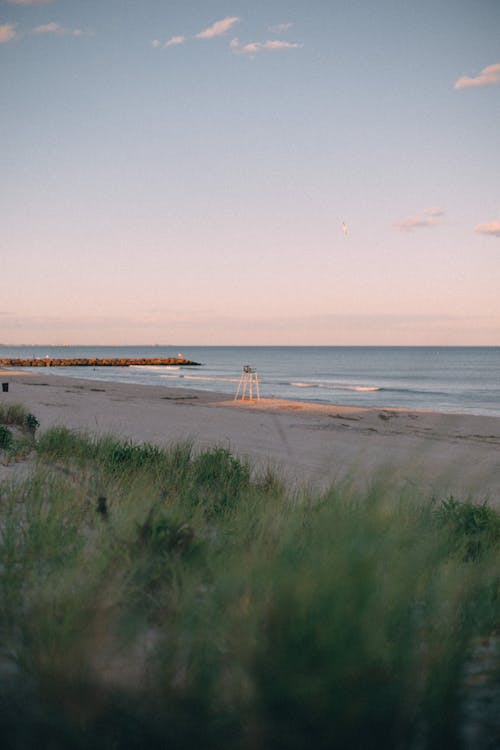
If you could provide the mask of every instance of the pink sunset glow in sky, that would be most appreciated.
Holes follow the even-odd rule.
[[[486,0],[469,3],[423,0],[419,3],[274,0],[253,3],[206,0],[160,3],[149,0],[0,0],[0,46],[2,167],[0,253],[0,343],[79,344],[379,344],[500,345],[500,47],[500,4]]]

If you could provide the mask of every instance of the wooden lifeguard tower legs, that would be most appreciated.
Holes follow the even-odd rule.
[[[249,365],[245,365],[243,368],[242,373],[234,400],[253,400],[254,396],[254,390],[258,401],[260,399],[259,382],[257,370]]]

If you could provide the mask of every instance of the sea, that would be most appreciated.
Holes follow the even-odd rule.
[[[261,397],[299,400],[309,402],[382,408],[397,408],[483,415],[500,416],[500,347],[390,347],[368,346],[192,346],[188,345],[148,346],[0,346],[0,357],[46,358],[176,357],[180,354],[187,359],[200,363],[200,367],[117,367],[88,368],[77,367],[51,368],[51,374],[83,378],[104,382],[121,382],[215,391],[231,396],[236,395],[245,366],[249,366],[257,372]]]

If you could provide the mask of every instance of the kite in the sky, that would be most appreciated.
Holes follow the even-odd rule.
[[[348,235],[348,230],[346,225],[343,221],[342,224],[342,231],[345,237],[346,236]]]

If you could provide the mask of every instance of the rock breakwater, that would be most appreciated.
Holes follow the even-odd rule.
[[[196,362],[183,358],[71,358],[32,358],[28,359],[16,358],[8,358],[0,359],[0,367],[35,367],[39,368],[44,367],[118,367],[141,366],[201,366],[201,363]]]

